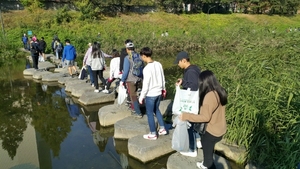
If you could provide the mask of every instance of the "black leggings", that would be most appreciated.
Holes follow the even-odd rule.
[[[104,78],[103,77],[103,70],[93,70],[94,81],[95,89],[99,89],[98,76],[104,86],[106,85],[106,82]]]
[[[215,144],[221,140],[222,138],[222,136],[218,137],[216,137],[212,135],[206,131],[207,132],[203,135],[201,135],[201,140],[203,152],[204,160],[203,165],[209,169],[214,169],[216,168],[213,161],[213,156]]]

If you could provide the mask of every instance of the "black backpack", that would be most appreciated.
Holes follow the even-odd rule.
[[[40,52],[39,47],[38,49],[38,44],[34,42],[31,44],[31,52],[35,54]]]

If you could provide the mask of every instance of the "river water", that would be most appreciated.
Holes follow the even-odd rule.
[[[105,105],[86,106],[82,106],[78,104],[77,100],[64,91],[64,87],[54,83],[47,84],[29,79],[23,78],[7,82],[2,82],[0,101],[1,106],[0,111],[0,141],[1,145],[0,152],[0,168],[5,169],[107,169],[144,168],[162,169],[166,168],[167,156],[146,164],[142,163],[128,155],[127,145],[127,141],[121,140],[114,140],[113,135],[114,131],[112,127],[108,128],[100,127],[98,117],[98,109]]]

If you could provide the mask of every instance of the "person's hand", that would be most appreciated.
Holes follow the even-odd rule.
[[[178,117],[181,121],[183,121],[182,118],[182,114],[179,114]]]
[[[120,81],[120,85],[119,83],[120,86],[124,86],[124,82]]]
[[[113,78],[108,78],[107,82],[108,81],[110,84],[113,80]]]
[[[165,98],[166,98],[166,97],[167,92],[165,88],[163,91],[162,89],[162,97]]]
[[[180,86],[182,83],[182,79],[178,79],[176,83],[174,83],[178,86]]]
[[[103,70],[104,72],[106,69],[104,65]]]
[[[143,104],[144,99],[143,98],[139,98],[139,103],[142,104]]]

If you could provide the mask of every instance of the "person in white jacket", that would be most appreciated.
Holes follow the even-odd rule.
[[[111,60],[110,65],[110,75],[107,81],[107,83],[104,90],[101,92],[105,93],[109,93],[110,86],[113,81],[117,79],[120,79],[122,75],[122,73],[121,75],[119,70],[120,62],[120,56],[119,52],[115,49],[113,49],[112,54],[113,59]]]
[[[103,72],[105,69],[105,59],[101,50],[100,49],[100,44],[96,42],[95,41],[92,47],[91,62],[90,61],[91,68],[93,72],[93,75],[95,88],[94,92],[98,93],[99,91],[98,76],[102,83],[105,87],[106,83],[106,81],[103,76]]]
[[[139,99],[139,103],[142,104],[144,99],[145,99],[146,112],[148,117],[148,122],[150,130],[149,134],[142,135],[144,139],[152,140],[156,140],[157,139],[157,135],[166,135],[167,133],[166,129],[165,128],[163,118],[161,113],[159,109],[160,102],[162,98],[162,93],[164,98],[166,93],[165,85],[165,81],[164,72],[161,63],[155,61],[151,58],[152,54],[152,50],[148,47],[145,47],[141,49],[140,55],[143,61],[147,63],[147,64],[143,70],[143,81],[142,90]],[[159,131],[157,132],[155,124],[154,115],[154,113],[157,118],[157,120],[159,124]]]

